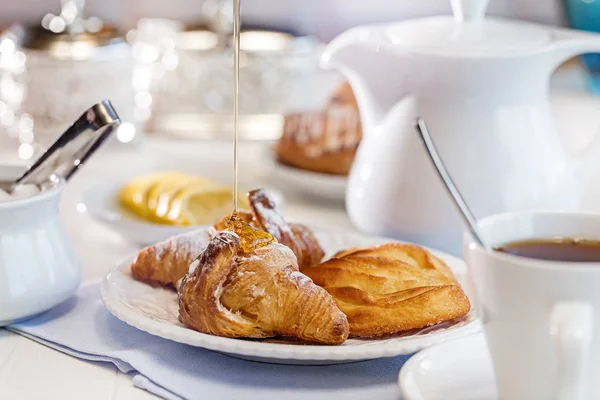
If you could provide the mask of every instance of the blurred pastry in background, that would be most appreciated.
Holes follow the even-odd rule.
[[[350,85],[346,80],[343,83],[339,85],[330,100],[329,105],[339,105],[343,106],[346,105],[352,107],[358,112],[358,108],[357,103],[352,89]]]
[[[330,99],[325,110],[294,113],[286,115],[284,121],[283,133],[277,144],[275,149],[277,161],[283,164],[305,170],[336,175],[348,175],[357,149],[362,137],[361,123],[358,108],[355,97],[349,84],[345,82],[337,88],[337,89]]]
[[[177,172],[162,172],[136,177],[122,187],[118,195],[119,204],[128,212],[144,220],[156,223],[177,226],[212,225],[232,209],[232,191],[230,187],[203,177]],[[249,208],[247,197],[242,194],[237,196],[240,207]]]

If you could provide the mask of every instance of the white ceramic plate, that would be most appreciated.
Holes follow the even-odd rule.
[[[184,233],[204,228],[206,226],[172,226],[143,221],[125,210],[118,204],[117,197],[118,191],[125,182],[116,182],[87,188],[83,193],[80,201],[77,205],[78,210],[87,212],[94,218],[120,234],[129,241],[141,245],[148,245],[159,242],[173,236]],[[268,190],[280,208],[283,206],[283,197],[281,193],[269,188]]]
[[[274,182],[282,189],[287,189],[304,193],[313,196],[341,203],[345,202],[345,194],[348,177],[343,176],[314,172],[288,166],[277,162],[273,153],[272,149],[268,149],[266,156],[269,161],[269,175]]]
[[[227,338],[204,334],[184,327],[178,320],[178,305],[176,293],[172,290],[157,288],[135,281],[131,276],[129,266],[131,259],[127,259],[106,276],[102,288],[102,299],[107,308],[118,318],[139,329],[158,336],[175,341],[224,353],[235,357],[259,361],[289,364],[308,364],[312,365],[341,363],[410,354],[437,343],[450,339],[460,337],[478,331],[480,327],[473,311],[464,318],[445,325],[426,329],[409,336],[370,340],[361,340],[351,339],[341,346],[325,346],[290,344]],[[338,233],[317,233],[318,238],[328,256],[339,250],[357,246],[368,246],[390,241],[386,239],[374,238],[358,234]],[[448,263],[467,292],[464,263],[454,257],[438,252],[434,252]],[[198,233],[205,235],[208,241],[206,230]]]
[[[410,400],[497,400],[497,394],[491,361],[483,333],[452,340],[429,348],[419,353],[408,360],[401,369],[399,376],[399,383],[403,399]]]

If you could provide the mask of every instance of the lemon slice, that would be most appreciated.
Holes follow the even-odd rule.
[[[175,195],[185,187],[193,184],[205,187],[211,187],[215,185],[213,182],[193,176],[175,176],[157,181],[152,185],[148,187],[146,197],[146,206],[148,218],[155,222],[164,223],[169,223],[169,219],[167,215],[170,209],[170,205]]]
[[[169,208],[168,219],[177,225],[204,225],[213,224],[225,215],[231,212],[233,208],[232,199],[232,189],[225,187],[205,187],[198,185],[191,185],[184,188],[173,197]],[[238,193],[238,208],[249,208],[248,201],[244,195]]]
[[[161,172],[135,178],[122,188],[118,195],[119,202],[126,210],[143,219],[157,223],[173,225],[199,225],[212,224],[224,215],[232,211],[232,193],[231,189],[213,181],[202,177],[176,172]],[[239,208],[249,208],[249,203],[244,195],[238,195]]]
[[[140,176],[133,179],[119,191],[118,198],[119,204],[127,210],[140,217],[146,219],[149,217],[147,207],[147,193],[149,189],[159,181],[173,179],[183,174],[175,172],[164,172],[148,175]]]

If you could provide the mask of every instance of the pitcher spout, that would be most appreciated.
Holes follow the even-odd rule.
[[[401,71],[406,71],[402,54],[385,36],[385,28],[380,26],[354,28],[342,34],[336,38],[326,47],[321,62],[322,68],[339,70],[349,82],[355,94],[361,113],[362,124],[366,127],[374,126],[379,124],[393,105],[406,93],[406,74]]]

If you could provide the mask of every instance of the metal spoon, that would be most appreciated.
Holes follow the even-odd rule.
[[[416,121],[416,127],[425,146],[428,154],[446,188],[460,212],[463,219],[469,228],[471,234],[477,243],[490,252],[493,248],[487,244],[482,238],[478,223],[476,219],[470,210],[445,167],[440,157],[432,140],[425,122],[420,116]]]
[[[104,100],[90,108],[66,130],[34,164],[13,182],[0,182],[0,189],[4,190],[10,194],[18,184],[35,184],[39,186],[54,174],[68,181],[99,146],[108,138],[114,129],[121,122],[109,100]]]

